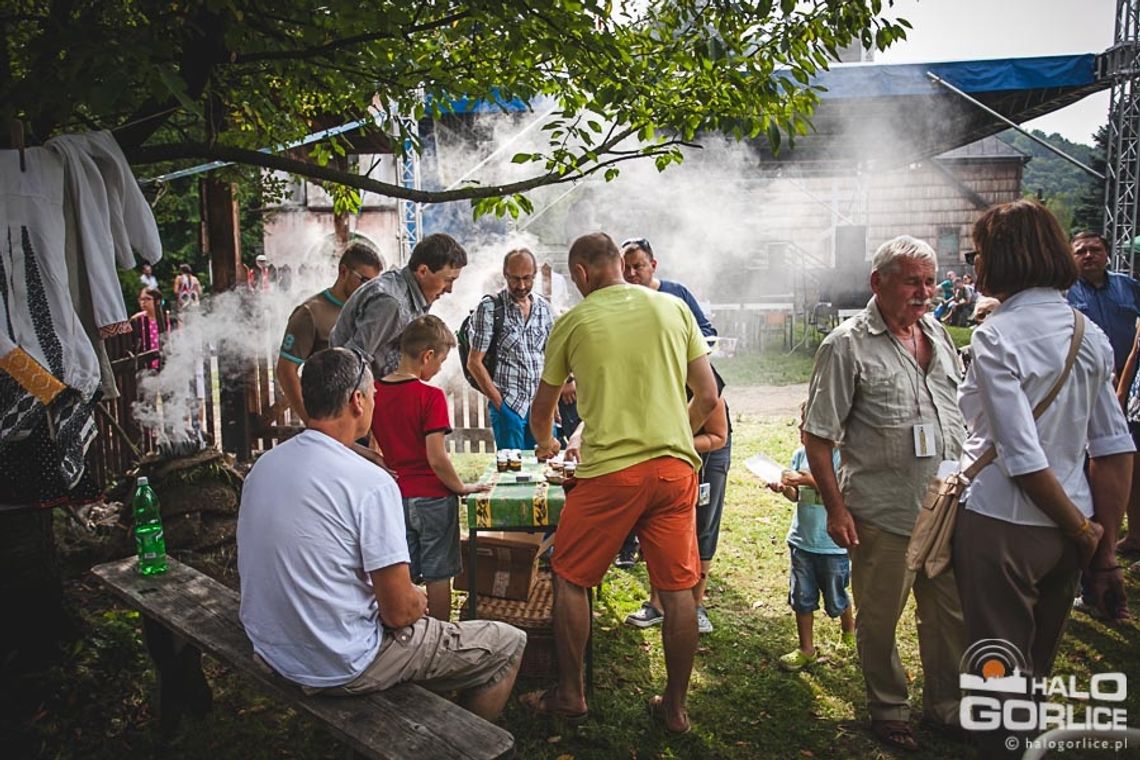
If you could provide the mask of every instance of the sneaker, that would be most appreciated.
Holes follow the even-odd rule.
[[[707,612],[703,606],[699,604],[696,614],[699,634],[713,633],[714,627],[709,618]]]
[[[845,648],[852,650],[856,650],[857,646],[855,632],[853,631],[844,631],[841,636],[841,645]]]
[[[791,652],[780,657],[779,662],[780,667],[789,672],[797,672],[810,665],[815,663],[819,658],[819,651],[817,648],[810,656],[798,648]]]
[[[634,567],[636,563],[636,550],[624,551],[623,549],[617,556],[614,562],[615,567],[623,569],[630,569]]]
[[[628,615],[625,620],[626,624],[641,628],[646,628],[663,623],[664,616],[662,612],[653,606],[650,602],[646,601],[642,605],[640,609],[635,612]]]

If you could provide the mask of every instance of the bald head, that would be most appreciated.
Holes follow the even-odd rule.
[[[568,262],[571,278],[581,293],[585,296],[600,288],[623,283],[621,253],[613,239],[602,231],[578,237],[571,245],[568,257]]]
[[[569,253],[568,264],[572,266],[577,263],[589,269],[603,268],[607,265],[611,264],[621,269],[621,254],[614,240],[607,234],[603,232],[597,232],[578,237],[572,244]]]

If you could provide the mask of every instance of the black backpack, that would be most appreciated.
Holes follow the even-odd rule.
[[[489,300],[493,301],[493,324],[491,342],[489,349],[484,355],[482,362],[493,380],[497,362],[497,353],[498,343],[505,317],[505,305],[501,296],[483,295],[476,309],[480,308],[485,301]],[[468,357],[471,349],[473,309],[463,321],[456,336],[462,371],[469,385],[481,393],[483,392],[473,376],[467,368]]]

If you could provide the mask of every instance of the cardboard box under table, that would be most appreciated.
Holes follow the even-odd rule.
[[[521,601],[527,601],[536,580],[542,534],[491,532],[479,532],[476,545],[472,547],[469,538],[462,541],[463,555],[469,557],[473,548],[478,561],[473,564],[475,570],[475,589],[479,595]],[[454,587],[458,590],[470,590],[470,574],[462,573],[454,580]]]

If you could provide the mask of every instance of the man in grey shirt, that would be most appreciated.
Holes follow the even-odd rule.
[[[959,666],[965,642],[963,616],[952,571],[932,579],[908,570],[904,557],[926,486],[943,460],[959,460],[965,432],[956,397],[961,373],[956,351],[945,329],[926,310],[935,289],[935,254],[928,244],[905,235],[883,243],[874,256],[870,283],[874,295],[864,311],[843,323],[827,337],[817,353],[804,424],[808,461],[828,514],[828,532],[838,545],[849,549],[857,614],[856,634],[874,734],[889,747],[914,750],[918,747],[909,720],[907,681],[896,647],[896,627],[912,588],[917,602],[919,647],[924,671],[924,717],[936,725],[958,726]],[[839,445],[843,459],[837,480],[832,464],[832,448]]]
[[[329,338],[331,347],[344,347],[360,351],[371,360],[373,376],[379,378],[394,371],[399,359],[399,340],[404,329],[414,319],[428,313],[432,303],[445,293],[449,293],[467,262],[466,252],[456,240],[444,233],[436,233],[426,237],[416,245],[406,266],[388,271],[362,284],[345,303]]]

